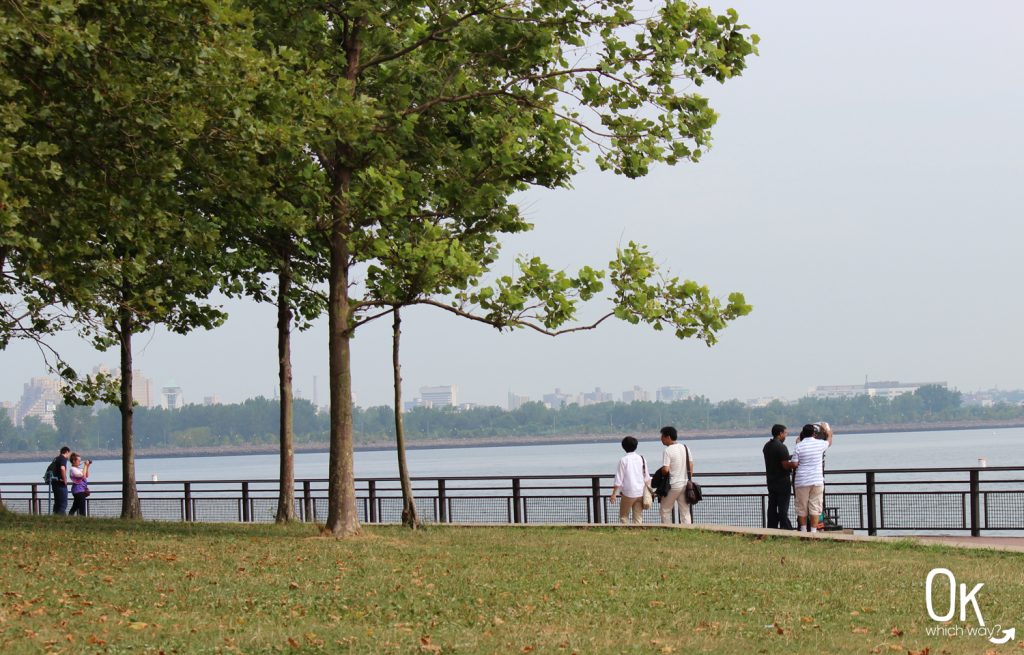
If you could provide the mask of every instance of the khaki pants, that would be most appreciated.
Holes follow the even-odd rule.
[[[619,513],[619,520],[620,524],[630,524],[639,525],[643,523],[643,496],[634,498],[623,496],[620,498]],[[632,521],[629,520],[630,511],[632,514]]]
[[[817,520],[822,511],[824,485],[818,485],[814,486],[795,487],[795,496],[796,516],[813,517],[814,521],[809,523],[813,525],[817,525]]]
[[[661,522],[664,524],[672,524],[672,514],[673,504],[678,506],[681,523],[687,525],[692,524],[692,518],[690,507],[686,502],[683,493],[685,489],[684,487],[669,490],[668,495],[660,499],[660,510]]]

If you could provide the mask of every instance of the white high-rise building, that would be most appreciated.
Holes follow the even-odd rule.
[[[35,417],[44,423],[56,427],[54,416],[56,408],[63,400],[61,392],[64,383],[56,378],[36,377],[31,378],[30,382],[24,384],[22,397],[14,409],[13,422],[21,426],[27,417]]]
[[[550,394],[544,394],[542,398],[545,405],[551,409],[560,409],[577,401],[577,398],[569,394],[562,392],[560,388],[555,388],[554,392]]]
[[[581,405],[585,406],[588,405],[606,402],[612,402],[613,398],[612,394],[604,392],[597,386],[593,392],[586,392],[582,394],[582,400]]]
[[[626,403],[641,402],[650,402],[650,393],[646,390],[638,386],[634,385],[632,389],[622,393],[622,402]]]
[[[513,411],[530,401],[529,396],[515,394],[510,391],[509,390],[507,400],[507,407],[508,411]]]
[[[142,373],[141,369],[133,369],[132,380],[132,391],[133,401],[137,406],[148,408],[152,407],[156,404],[153,396],[152,385],[152,381]],[[121,371],[119,367],[112,370],[103,364],[92,368],[92,375],[103,374],[116,379],[120,379]]]
[[[455,385],[420,387],[420,397],[422,401],[434,407],[443,406],[455,406],[458,404],[457,397],[457,388]]]
[[[862,395],[888,399],[892,399],[901,395],[914,392],[923,386],[936,386],[947,389],[947,382],[925,382],[903,383],[896,381],[882,381],[872,382],[866,381],[861,385],[834,385],[818,386],[811,390],[808,395],[813,398],[851,398]]]
[[[664,386],[657,389],[656,394],[656,401],[661,402],[668,403],[686,399],[690,394],[688,389],[678,386]]]
[[[184,405],[183,393],[181,388],[172,381],[169,385],[161,388],[161,405],[164,409],[171,410],[181,409]]]

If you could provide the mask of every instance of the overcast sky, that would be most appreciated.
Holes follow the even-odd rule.
[[[508,390],[536,398],[556,387],[575,393],[600,387],[617,395],[632,387],[682,386],[716,400],[770,396],[799,397],[815,385],[861,383],[865,380],[944,381],[961,390],[1024,387],[1022,215],[1024,204],[1024,39],[1020,39],[1024,3],[1000,2],[921,2],[714,2],[717,9],[733,6],[761,38],[760,53],[741,78],[706,89],[720,115],[711,152],[699,163],[657,168],[646,179],[630,181],[591,169],[577,177],[574,190],[529,192],[520,199],[536,230],[505,242],[506,254],[533,253],[562,268],[608,262],[618,244],[631,240],[649,244],[658,261],[680,276],[708,284],[718,296],[741,290],[755,310],[726,330],[713,349],[623,323],[555,340],[523,332],[505,334],[428,309],[405,312],[404,371],[406,397],[412,398],[423,385],[457,384],[460,401],[504,405]],[[217,393],[226,403],[273,392],[276,384],[275,315],[271,307],[229,304],[231,319],[219,330],[181,337],[161,331],[137,337],[135,362],[157,387],[176,380],[189,403]],[[390,397],[390,321],[361,329],[353,346],[354,389],[360,405],[385,404]],[[327,398],[326,321],[295,339],[295,384],[298,394],[311,399],[316,376],[320,403]],[[37,351],[21,343],[0,354],[0,400],[17,401],[23,381],[45,372]],[[100,363],[116,366],[116,350],[98,354],[68,337],[57,344],[82,371]]]

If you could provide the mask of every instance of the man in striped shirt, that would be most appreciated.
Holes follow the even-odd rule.
[[[822,511],[824,487],[823,464],[825,451],[831,446],[833,437],[831,429],[827,423],[805,425],[802,430],[791,460],[798,464],[794,479],[796,512],[798,521],[798,530],[802,530],[806,527],[809,532],[817,532],[818,518]]]

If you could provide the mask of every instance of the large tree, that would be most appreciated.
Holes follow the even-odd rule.
[[[20,278],[41,282],[59,305],[71,308],[98,348],[119,347],[121,376],[117,397],[122,423],[122,518],[142,516],[135,482],[132,383],[132,336],[157,324],[182,332],[218,324],[224,315],[204,300],[217,281],[210,273],[222,259],[218,217],[208,213],[209,197],[228,189],[232,172],[226,152],[246,153],[244,117],[258,90],[248,82],[260,60],[249,46],[246,16],[223,3],[194,0],[126,0],[117,3],[73,0],[45,4],[41,18],[89,38],[39,59],[29,55],[51,47],[49,32],[32,25],[23,31],[14,71],[23,87],[33,90],[24,97],[21,135],[28,142],[46,140],[51,166],[56,172],[34,186],[19,211],[19,231],[45,246],[45,257],[34,256],[30,248],[18,246],[11,257]]]
[[[331,432],[327,532],[338,536],[359,532],[353,473],[350,347],[355,328],[377,300],[363,295],[357,283],[393,230],[404,231],[403,220],[456,226],[456,232],[498,235],[527,228],[508,195],[529,185],[566,186],[590,148],[599,166],[632,177],[645,175],[652,163],[699,159],[717,115],[691,88],[708,80],[723,81],[741,72],[755,44],[732,10],[723,15],[677,0],[661,3],[650,16],[636,17],[628,0],[609,0],[599,3],[456,0],[444,3],[296,2],[268,5],[253,2],[265,42],[298,53],[317,118],[305,122],[305,147],[298,152],[322,168],[328,212],[315,216],[329,255],[328,301]],[[488,205],[492,211],[448,213],[445,208],[452,200],[469,195]]]

